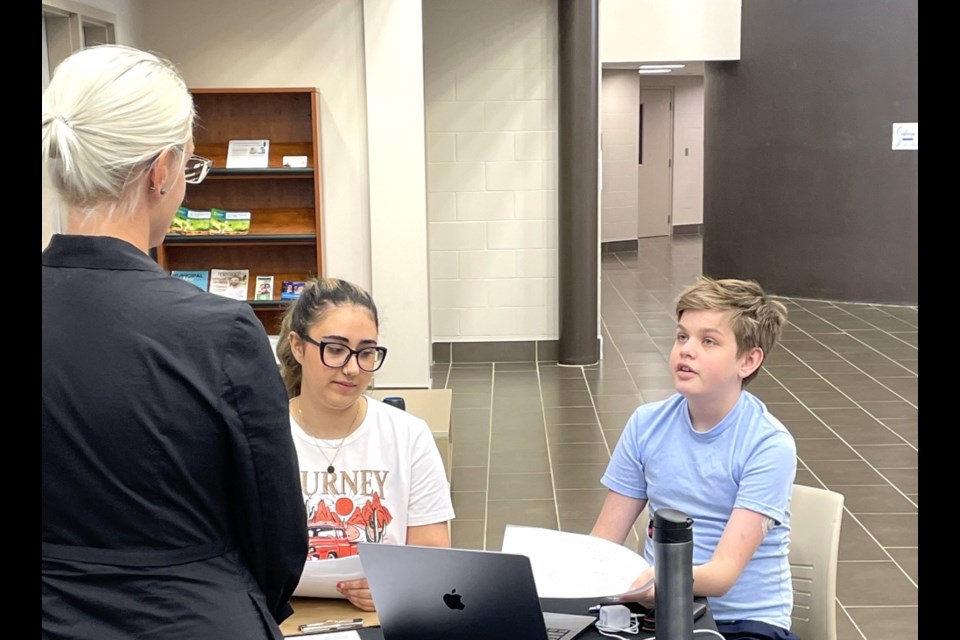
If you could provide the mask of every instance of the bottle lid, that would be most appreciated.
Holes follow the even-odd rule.
[[[679,510],[663,508],[656,511],[653,518],[653,538],[655,542],[672,543],[691,542],[693,537],[693,519]]]

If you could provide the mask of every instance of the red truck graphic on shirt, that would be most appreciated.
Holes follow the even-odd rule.
[[[332,509],[322,500],[311,508],[308,503],[308,533],[309,545],[307,559],[312,560],[332,559],[358,555],[357,543],[361,541],[372,542],[382,542],[388,525],[393,520],[393,516],[381,502],[378,494],[374,493],[365,503],[357,505],[351,498],[342,497],[336,500]]]
[[[337,524],[324,523],[309,525],[307,530],[309,539],[308,560],[333,559],[357,554],[357,546],[348,539],[345,528]]]

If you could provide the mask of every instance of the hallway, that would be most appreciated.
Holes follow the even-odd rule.
[[[700,236],[640,239],[639,251],[602,255],[601,312],[604,358],[596,367],[560,367],[555,361],[515,362],[508,348],[490,356],[494,363],[436,363],[433,368],[434,387],[452,389],[452,488],[457,517],[452,526],[455,547],[499,549],[506,523],[521,524],[588,533],[607,492],[598,481],[627,419],[638,404],[665,398],[674,391],[665,362],[674,339],[673,299],[701,270]],[[846,495],[837,586],[839,640],[900,640],[917,636],[918,614],[918,308],[780,298],[789,309],[789,325],[760,376],[749,387],[790,430],[796,439],[798,454],[797,483],[832,489]],[[627,544],[636,548],[636,531]]]

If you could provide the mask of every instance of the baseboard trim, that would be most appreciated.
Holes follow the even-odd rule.
[[[456,342],[434,342],[432,346],[433,362],[437,364],[456,364],[506,362],[556,362],[558,357],[558,340],[531,340],[525,341]]]
[[[675,225],[673,228],[673,235],[702,235],[702,224],[686,224],[684,225]]]
[[[602,242],[601,245],[601,253],[609,253],[629,251],[636,251],[638,247],[638,239],[631,239],[629,240],[625,240]]]

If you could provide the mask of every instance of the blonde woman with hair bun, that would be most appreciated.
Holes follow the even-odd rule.
[[[206,293],[165,273],[148,253],[161,243],[188,184],[202,181],[212,163],[193,154],[194,106],[183,79],[172,64],[152,54],[127,47],[103,46],[76,52],[59,66],[42,98],[42,172],[60,197],[64,228],[42,253],[42,624],[41,637],[100,640],[108,638],[283,638],[277,625],[291,613],[289,599],[299,579],[306,554],[305,519],[283,385],[266,334],[248,304]]]

